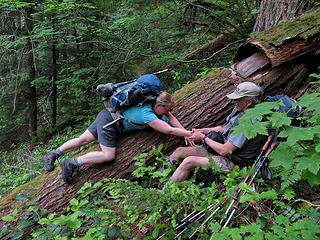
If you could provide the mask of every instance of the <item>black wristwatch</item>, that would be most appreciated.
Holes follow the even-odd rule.
[[[203,144],[206,144],[205,139],[207,138],[206,134],[202,139],[203,140],[201,140]]]

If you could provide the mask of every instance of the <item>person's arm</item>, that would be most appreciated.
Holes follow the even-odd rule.
[[[217,126],[208,128],[196,129],[204,133],[205,134],[207,134],[211,131],[220,132],[224,132],[224,126]]]
[[[166,116],[168,117],[169,123],[172,127],[178,127],[176,128],[186,129],[183,126],[176,118],[171,112],[167,112],[169,113]],[[189,137],[185,137],[185,142],[187,146],[188,142],[190,146],[194,146],[195,145],[193,141]]]
[[[226,143],[222,144],[215,141],[207,137],[204,140],[206,144],[214,150],[220,155],[222,156],[226,156],[230,151],[234,151],[238,149],[238,147],[237,147],[230,142],[228,140]],[[192,138],[196,141],[202,140],[205,136],[205,134],[198,130],[194,129],[192,134]]]
[[[159,119],[157,119],[147,123],[150,127],[162,133],[166,134],[170,134],[178,136],[189,137],[191,136],[191,131],[188,131],[182,128],[177,127],[173,127],[171,126],[167,123],[166,122]]]
[[[169,113],[166,115],[168,117],[169,123],[172,127],[184,128],[182,125],[171,112],[167,112]]]

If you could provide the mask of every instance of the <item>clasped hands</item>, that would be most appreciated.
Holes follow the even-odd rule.
[[[186,140],[186,144],[190,143],[188,144],[191,146],[195,146],[195,142],[198,142],[202,140],[206,133],[207,132],[203,129],[192,129],[191,134],[191,136],[190,137],[186,137],[185,140]]]

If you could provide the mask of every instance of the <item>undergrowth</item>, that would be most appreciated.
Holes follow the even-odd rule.
[[[85,130],[85,126],[89,123],[79,126],[71,127],[65,129],[64,133],[58,134],[51,138],[47,143],[41,142],[37,144],[31,152],[30,147],[27,143],[20,146],[16,146],[15,150],[7,151],[0,151],[1,160],[0,163],[0,199],[17,187],[29,181],[37,176],[43,172],[43,156],[49,151],[58,147],[65,142],[70,139],[81,134]],[[70,157],[72,153],[67,153],[64,157]],[[83,148],[79,149],[79,153],[80,152]]]

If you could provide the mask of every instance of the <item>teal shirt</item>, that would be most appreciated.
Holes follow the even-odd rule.
[[[125,120],[123,122],[124,127],[126,131],[129,131],[143,129],[149,126],[146,124],[154,120],[159,119],[153,111],[152,106],[151,104],[143,104],[145,105],[131,107],[127,109],[123,112],[123,116],[139,124],[144,124],[144,126],[139,126],[133,125],[129,123]],[[168,124],[168,119],[164,114],[161,119],[162,120],[166,121]]]

